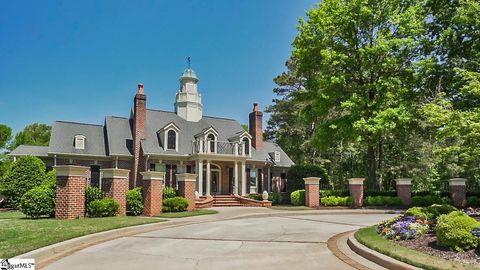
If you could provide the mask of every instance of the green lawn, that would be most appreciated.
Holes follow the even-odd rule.
[[[178,212],[166,212],[159,215],[156,217],[167,218],[179,218],[195,216],[203,215],[216,214],[218,213],[218,211],[210,209],[196,209],[192,211]]]
[[[383,238],[377,234],[374,227],[369,227],[358,230],[355,234],[355,238],[364,245],[376,251],[404,262],[425,269],[479,269],[469,265],[462,265],[462,263],[445,260],[441,258],[432,256],[427,254],[398,245],[389,240]]]
[[[276,210],[289,210],[293,211],[300,210],[313,210],[313,208],[310,208],[305,206],[301,206],[283,205],[276,205],[269,208]]]
[[[66,240],[85,235],[129,226],[160,222],[162,219],[139,217],[119,217],[97,218],[86,218],[70,220],[58,220],[49,218],[39,219],[26,219],[24,215],[17,211],[10,211],[8,212],[0,212],[0,258],[9,258],[42,247]]]

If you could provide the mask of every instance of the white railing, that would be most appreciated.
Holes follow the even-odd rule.
[[[193,140],[192,143],[192,153],[197,154],[201,153],[206,154],[217,154],[226,155],[243,156],[245,152],[244,149],[244,144],[236,142],[221,141],[203,140]]]

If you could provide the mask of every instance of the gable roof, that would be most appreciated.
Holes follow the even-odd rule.
[[[107,116],[105,120],[105,125],[107,137],[107,143],[108,155],[113,156],[133,156],[133,140],[132,131],[129,119],[121,117],[111,116]]]
[[[48,151],[49,147],[47,146],[41,146],[25,145],[21,145],[9,153],[10,156],[19,156],[30,155],[40,157],[44,157],[48,156]]]
[[[80,123],[61,121],[57,121],[53,124],[49,146],[48,154],[69,154],[78,155],[101,156],[107,156],[106,147],[106,142],[104,128],[102,125]],[[74,139],[75,135],[84,135],[86,139],[85,142],[85,149],[75,149],[74,144]]]

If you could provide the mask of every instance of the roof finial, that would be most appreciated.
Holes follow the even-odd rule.
[[[192,68],[191,67],[191,58],[190,55],[187,59],[188,65],[188,69]]]

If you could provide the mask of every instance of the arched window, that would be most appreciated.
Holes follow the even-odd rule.
[[[176,132],[173,130],[169,130],[167,136],[167,149],[170,150],[175,150],[176,148]]]
[[[245,155],[249,155],[250,153],[249,154],[250,150],[250,142],[248,138],[244,138],[243,141],[243,143],[245,151]]]
[[[214,153],[215,151],[216,153],[215,144],[215,136],[213,134],[209,134],[207,137],[207,140],[211,141],[210,142],[210,152]]]
[[[75,149],[85,149],[85,143],[86,137],[83,135],[75,135],[74,140],[74,145]]]

